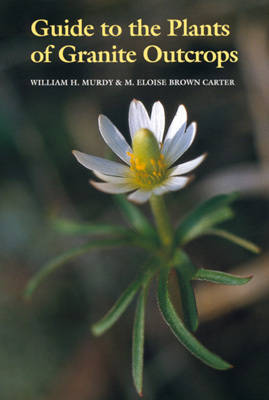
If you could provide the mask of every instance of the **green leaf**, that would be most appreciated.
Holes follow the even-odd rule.
[[[54,223],[54,227],[58,230],[66,234],[88,235],[92,234],[97,235],[104,235],[111,234],[115,236],[129,238],[131,244],[141,247],[150,251],[156,251],[156,243],[151,240],[151,238],[142,235],[128,228],[122,226],[103,224],[77,223],[73,221],[62,219],[57,219]]]
[[[128,201],[124,195],[116,195],[114,197],[121,210],[123,214],[126,218],[129,223],[135,228],[135,230],[144,235],[156,238],[156,233],[154,229],[147,219],[139,209]]]
[[[192,279],[197,280],[203,280],[208,281],[214,283],[226,285],[242,285],[247,283],[251,280],[252,276],[242,277],[241,277],[231,274],[218,271],[210,270],[201,268],[197,272]]]
[[[65,234],[77,235],[85,235],[92,234],[96,235],[99,234],[103,235],[110,234],[126,234],[130,233],[130,230],[124,227],[115,225],[103,224],[81,223],[66,219],[56,219],[52,222],[55,229]]]
[[[191,283],[179,270],[176,270],[180,291],[184,320],[185,325],[193,332],[197,330],[199,322],[198,320],[198,316],[195,295]]]
[[[192,263],[187,254],[180,250],[176,252],[175,259],[175,267],[179,285],[181,298],[184,321],[188,329],[192,331],[196,331],[198,327],[198,316],[195,296],[191,281],[196,272],[196,267]]]
[[[195,274],[197,270],[197,269],[192,262],[189,257],[183,250],[179,249],[177,249],[175,253],[173,261],[172,266],[174,266],[182,272],[185,275],[186,279],[187,277],[190,281]]]
[[[251,242],[234,234],[221,229],[211,228],[213,229],[209,229],[202,233],[205,235],[213,235],[221,237],[230,241],[244,248],[249,251],[257,254],[260,252],[260,248],[258,246]]]
[[[144,329],[145,313],[145,309],[147,293],[147,288],[143,287],[140,293],[137,304],[134,322],[133,330],[132,353],[132,371],[134,383],[137,391],[140,396],[142,396],[143,378],[143,372],[144,350]]]
[[[120,317],[124,312],[128,306],[131,302],[133,298],[142,284],[143,282],[143,273],[137,279],[132,282],[122,294],[113,306],[103,318],[92,326],[91,329],[92,333],[96,336],[100,336],[110,328]]]
[[[237,194],[233,193],[228,195],[219,195],[212,198],[206,201],[200,205],[193,211],[185,217],[176,230],[176,234],[175,245],[183,245],[200,235],[206,230],[228,219],[233,217],[233,213],[229,206],[229,204],[237,198]]]
[[[44,267],[33,276],[28,283],[24,292],[24,296],[26,299],[30,299],[33,293],[42,282],[46,278],[53,272],[67,262],[73,259],[94,249],[101,248],[119,246],[130,242],[130,240],[125,238],[118,238],[116,239],[103,239],[93,240],[89,243],[72,249],[65,252],[55,258],[44,265]]]
[[[171,329],[179,341],[196,357],[209,366],[216,369],[223,370],[231,368],[230,364],[223,360],[218,356],[210,351],[201,344],[192,334],[185,326],[177,314],[171,301],[169,296],[167,283],[169,274],[169,269],[164,268],[160,271],[160,275],[158,289],[158,296],[159,306],[162,314],[165,321]]]

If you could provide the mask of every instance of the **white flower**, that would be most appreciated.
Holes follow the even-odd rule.
[[[133,191],[128,197],[129,200],[139,203],[147,202],[152,194],[161,195],[167,192],[181,189],[189,182],[190,178],[182,175],[189,173],[204,160],[206,153],[192,160],[176,166],[172,166],[190,147],[195,137],[196,131],[196,123],[192,122],[187,128],[187,113],[184,106],[180,105],[170,125],[164,140],[165,116],[163,105],[158,101],[153,104],[150,117],[141,101],[133,100],[130,105],[129,112],[129,126],[132,143],[132,149],[114,124],[104,115],[99,115],[99,129],[104,140],[114,153],[123,160],[125,164],[112,161],[75,151],[72,152],[80,164],[93,171],[95,175],[104,182],[89,181],[96,188],[107,193],[125,193]]]

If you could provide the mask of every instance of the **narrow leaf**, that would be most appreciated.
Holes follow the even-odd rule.
[[[116,195],[118,196],[114,196],[117,204],[118,204],[123,214],[126,218],[129,223],[139,232],[147,236],[149,236],[156,237],[156,233],[154,229],[147,219],[143,214],[138,208],[128,201],[124,195]]]
[[[73,259],[94,249],[101,248],[119,246],[125,244],[130,241],[122,237],[121,239],[117,238],[118,239],[110,239],[94,240],[84,245],[74,248],[63,253],[47,263],[46,265],[31,278],[26,287],[24,292],[24,296],[26,299],[30,299],[33,293],[42,282],[46,278],[53,272],[67,262]]]
[[[179,249],[177,249],[174,256],[173,264],[176,268],[181,270],[184,275],[190,280],[192,279],[192,278],[195,274],[197,270],[197,269],[192,262],[187,254],[183,250]]]
[[[66,219],[56,219],[52,221],[55,229],[65,234],[77,235],[100,234],[123,234],[127,233],[127,234],[131,231],[124,227],[115,225],[103,224],[81,223]]]
[[[243,238],[239,237],[236,235],[221,229],[212,228],[205,231],[203,234],[208,235],[213,235],[221,237],[230,241],[256,254],[260,252],[260,248],[258,246],[251,242]]]
[[[193,278],[195,280],[203,280],[208,281],[214,283],[226,285],[242,285],[247,283],[251,280],[252,276],[242,277],[241,277],[231,274],[218,271],[211,270],[205,269],[199,269]]]
[[[181,270],[178,267],[176,270],[179,286],[183,312],[185,326],[192,331],[196,331],[198,327],[198,316],[195,297],[194,290],[189,279],[185,277]]]
[[[185,326],[177,314],[171,301],[169,296],[167,283],[168,281],[169,272],[168,268],[160,270],[160,275],[158,289],[158,296],[159,306],[162,314],[165,321],[171,329],[179,341],[196,357],[209,366],[216,369],[223,370],[231,368],[230,364],[223,360],[218,356],[210,351],[201,344],[192,334]]]
[[[233,217],[232,211],[229,207],[229,204],[235,200],[237,195],[234,193],[227,195],[219,195],[212,198],[206,201],[200,205],[193,211],[185,217],[178,227],[176,231],[176,238],[175,243],[176,245],[181,244],[179,245],[185,244],[196,237],[200,235],[206,230],[228,219]]]
[[[195,332],[198,327],[198,315],[195,296],[191,281],[197,270],[186,253],[179,249],[174,257],[175,261],[174,267],[175,266],[180,292],[184,321],[188,329]]]
[[[110,328],[120,317],[124,312],[130,303],[137,292],[143,281],[143,275],[141,275],[130,284],[113,306],[103,318],[92,326],[91,329],[92,333],[96,336],[100,336]]]
[[[147,289],[143,287],[139,296],[137,304],[134,322],[133,330],[132,353],[132,371],[134,383],[137,391],[140,396],[142,396],[143,378],[144,349],[144,329],[145,313],[145,309],[147,293]]]

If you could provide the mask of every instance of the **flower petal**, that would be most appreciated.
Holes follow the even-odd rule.
[[[95,170],[97,171],[108,175],[124,177],[128,174],[129,170],[129,168],[128,167],[117,162],[112,161],[86,154],[79,151],[73,150],[73,154],[76,158],[80,164],[81,164],[85,167],[91,170]]]
[[[102,180],[106,182],[114,183],[118,184],[122,184],[129,183],[129,181],[127,177],[110,176],[99,172],[97,171],[93,171],[93,172],[96,176],[97,177]]]
[[[170,125],[166,135],[163,148],[163,152],[165,153],[168,149],[170,146],[171,142],[175,135],[182,135],[184,132],[186,128],[187,120],[187,113],[186,109],[183,104],[178,107],[178,108],[176,113]]]
[[[135,189],[132,185],[128,184],[119,184],[108,182],[98,182],[90,180],[90,183],[97,189],[106,193],[116,194],[121,193],[125,193]]]
[[[164,108],[161,102],[159,101],[158,101],[153,104],[151,115],[151,130],[154,134],[159,144],[160,142],[161,144],[163,137],[165,125],[165,113]]]
[[[200,165],[206,157],[207,155],[206,153],[192,160],[178,165],[170,169],[170,173],[169,176],[175,176],[185,174],[191,171]]]
[[[151,129],[151,125],[149,116],[142,102],[139,101],[135,99],[131,102],[129,110],[129,126],[131,138],[133,138],[134,134],[140,129],[142,128]]]
[[[195,122],[192,122],[189,126],[186,131],[183,135],[179,132],[176,134],[172,140],[167,152],[165,153],[164,154],[166,163],[168,167],[173,164],[176,160],[186,152],[191,145],[194,139],[196,134],[196,130],[197,126]]]
[[[137,190],[128,196],[128,200],[135,202],[140,204],[146,202],[151,197],[152,193],[152,191],[145,191],[140,189],[138,190]]]
[[[157,195],[161,195],[167,192],[172,191],[176,191],[183,188],[184,187],[192,180],[192,177],[170,177],[172,178],[168,178],[164,184],[160,186],[153,190],[153,193]]]
[[[130,164],[130,158],[127,154],[127,152],[131,153],[133,151],[128,144],[123,136],[114,124],[104,115],[100,115],[98,121],[99,125],[99,129],[103,138],[106,143],[112,150],[116,154],[124,161],[128,164]]]

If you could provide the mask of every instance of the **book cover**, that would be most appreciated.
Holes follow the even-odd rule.
[[[98,0],[20,2],[13,0],[1,4],[1,70],[0,103],[2,166],[0,213],[1,217],[1,352],[1,398],[16,400],[67,400],[160,399],[267,399],[269,391],[267,374],[269,318],[268,303],[268,101],[268,1],[216,2]]]

